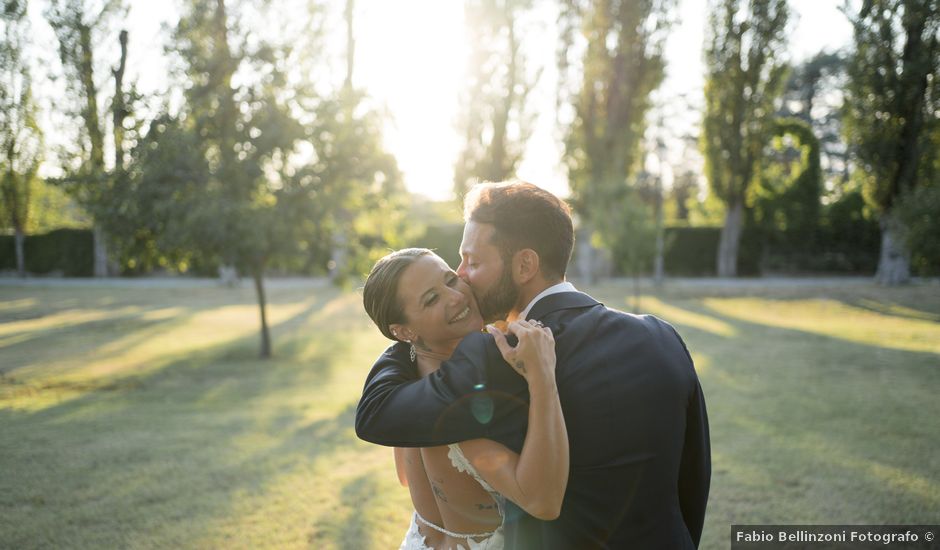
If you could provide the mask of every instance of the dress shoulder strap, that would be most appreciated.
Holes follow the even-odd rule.
[[[463,453],[458,444],[450,444],[448,447],[448,457],[456,470],[460,472],[470,474],[488,493],[497,493],[478,473]]]

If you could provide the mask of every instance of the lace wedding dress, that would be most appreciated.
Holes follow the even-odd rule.
[[[434,550],[426,545],[425,537],[421,535],[418,529],[419,523],[453,538],[462,539],[459,545],[468,550],[502,550],[504,546],[503,528],[501,524],[495,531],[483,533],[456,533],[445,529],[426,520],[416,511],[413,515],[411,524],[402,542],[399,550]],[[501,517],[504,513],[504,498],[498,493],[481,477],[462,452],[457,444],[448,445],[448,457],[455,469],[461,472],[468,473],[490,494],[496,503]]]

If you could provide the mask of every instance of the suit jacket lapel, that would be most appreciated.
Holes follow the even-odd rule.
[[[560,292],[562,293],[551,294],[539,300],[530,310],[527,319],[538,319],[552,312],[567,309],[590,307],[601,304],[598,301],[588,295],[581,292]]]

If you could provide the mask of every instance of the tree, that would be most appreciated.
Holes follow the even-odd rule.
[[[182,77],[188,84],[184,92],[185,102],[180,117],[167,119],[167,131],[152,138],[172,152],[179,142],[188,144],[184,173],[170,173],[166,179],[150,179],[162,173],[161,168],[144,164],[142,183],[163,184],[188,200],[155,202],[154,206],[166,205],[165,210],[151,206],[145,219],[155,220],[163,249],[173,255],[194,254],[232,267],[252,277],[258,301],[261,325],[261,358],[271,357],[272,350],[263,279],[268,262],[286,247],[285,228],[278,214],[278,190],[283,188],[289,168],[285,160],[291,156],[296,142],[303,136],[303,130],[283,100],[285,52],[266,42],[249,42],[240,17],[228,13],[232,5],[224,0],[209,2],[193,0],[183,4],[183,13],[173,35],[171,50],[178,52]],[[233,79],[240,69],[258,77],[239,86]]]
[[[42,158],[42,134],[36,122],[36,105],[32,96],[32,81],[25,49],[30,35],[29,24],[26,14],[27,2],[18,0],[3,0],[1,18],[3,35],[0,44],[0,152],[0,195],[2,195],[4,216],[14,230],[17,273],[22,277],[26,276],[24,250],[25,232],[29,219],[35,181]]]
[[[69,94],[75,98],[77,108],[74,113],[81,122],[78,140],[80,150],[74,152],[75,158],[67,164],[64,182],[78,201],[94,218],[95,259],[94,276],[106,276],[108,269],[107,237],[101,222],[108,212],[113,180],[106,168],[104,150],[106,128],[101,119],[99,108],[100,91],[95,74],[98,60],[95,44],[101,44],[100,35],[107,31],[112,18],[124,16],[125,8],[122,0],[106,0],[101,3],[91,3],[84,0],[51,0],[45,14],[58,39],[59,53]]]
[[[369,107],[366,95],[354,86],[355,48],[355,0],[347,0],[344,14],[347,36],[345,80],[337,93],[321,100],[314,110],[314,131],[308,136],[317,154],[317,161],[307,167],[315,174],[314,180],[330,192],[320,194],[308,215],[328,228],[333,253],[328,266],[333,281],[344,285],[351,274],[365,274],[390,245],[402,242],[404,226],[404,188],[395,158],[384,149],[382,134],[383,118],[379,112]]]
[[[305,251],[327,249],[338,233],[346,236],[343,243],[351,261],[343,269],[359,268],[358,258],[385,244],[393,197],[400,191],[400,176],[393,158],[381,149],[381,119],[360,104],[360,95],[352,87],[350,54],[346,83],[333,97],[318,97],[307,84],[288,86],[288,71],[293,65],[293,50],[289,46],[247,38],[253,35],[249,22],[265,20],[264,14],[252,13],[248,3],[187,1],[168,50],[178,53],[179,78],[187,84],[181,113],[163,115],[152,121],[146,135],[131,152],[126,189],[121,194],[130,219],[138,220],[136,231],[154,242],[162,255],[181,267],[196,261],[233,266],[253,279],[260,312],[261,357],[271,357],[273,350],[267,318],[264,272],[274,263],[286,263]],[[312,154],[305,158],[300,152],[302,143],[309,144]]]
[[[793,68],[784,88],[782,105],[776,116],[783,118],[794,117],[809,123],[820,144],[821,167],[826,190],[839,193],[839,188],[847,183],[849,154],[842,130],[844,90],[846,83],[846,55],[840,52],[832,53],[821,51]]]
[[[504,181],[512,176],[523,154],[534,123],[534,112],[526,104],[527,97],[539,79],[541,69],[530,71],[529,62],[522,50],[524,29],[520,29],[520,16],[531,7],[531,0],[468,0],[465,6],[465,18],[471,52],[468,62],[466,82],[467,86],[461,98],[462,105],[459,126],[464,136],[464,144],[455,166],[454,186],[456,198],[461,201],[468,188],[478,181]]]
[[[603,0],[586,5],[569,3],[566,17],[581,16],[586,49],[582,63],[583,75],[576,98],[574,119],[568,130],[565,156],[575,209],[590,233],[597,232],[596,241],[614,252],[624,252],[624,247],[637,252],[627,254],[622,258],[630,265],[622,266],[636,273],[647,262],[640,253],[645,248],[638,246],[648,238],[645,231],[624,231],[624,227],[643,226],[643,220],[651,220],[635,190],[628,189],[642,159],[642,146],[647,114],[651,107],[650,94],[661,83],[664,74],[663,43],[668,26],[667,13],[672,2],[668,0],[619,1]],[[567,72],[568,57],[560,55],[560,72]],[[626,244],[623,239],[636,240],[635,246]]]
[[[820,214],[822,186],[822,176],[820,164],[820,144],[808,123],[798,118],[781,118],[774,121],[770,136],[772,138],[765,149],[758,177],[750,189],[748,199],[749,209],[749,221],[760,234],[763,241],[772,251],[789,255],[799,252],[811,252],[817,238]]]
[[[606,240],[602,241],[598,232],[597,244],[608,247],[621,273],[632,276],[634,283],[634,291],[633,312],[640,313],[640,274],[652,267],[657,246],[657,237],[659,230],[653,209],[639,196],[640,192],[634,186],[623,186],[618,189],[620,196],[612,196],[607,212],[596,210],[595,215],[601,216],[605,219],[618,220],[616,224],[603,225]]]
[[[849,16],[854,28],[854,50],[849,61],[849,79],[846,102],[846,134],[853,147],[855,168],[863,182],[866,199],[880,214],[881,244],[876,281],[887,286],[909,281],[911,252],[906,241],[905,217],[896,215],[895,206],[935,176],[937,148],[932,142],[940,124],[937,114],[940,102],[940,4],[935,0],[866,0]]]
[[[784,33],[788,15],[787,0],[714,0],[711,5],[705,49],[706,79],[702,146],[705,159],[705,171],[712,193],[724,203],[726,210],[716,261],[718,275],[722,277],[736,277],[738,252],[742,232],[747,191],[758,173],[762,154],[773,126],[774,104],[779,96],[786,70],[780,59],[785,45]]]

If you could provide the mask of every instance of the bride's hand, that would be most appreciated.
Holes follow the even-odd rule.
[[[508,332],[514,334],[518,339],[517,345],[513,347],[508,344],[505,334],[493,325],[487,326],[488,330],[494,337],[496,344],[505,360],[522,376],[526,379],[530,386],[534,383],[549,382],[554,383],[556,360],[553,334],[550,329],[541,325],[538,321],[517,320],[510,323],[507,328]]]

